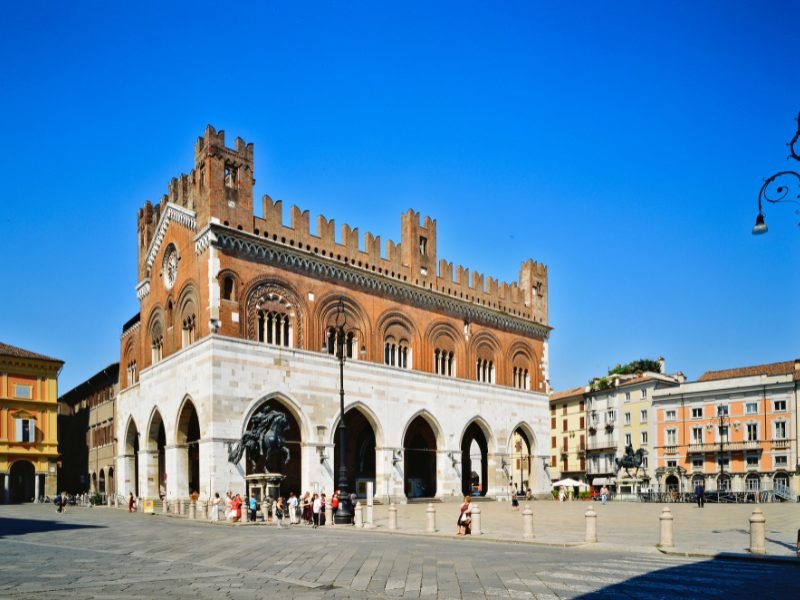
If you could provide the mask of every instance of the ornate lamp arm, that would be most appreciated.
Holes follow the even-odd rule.
[[[765,180],[758,194],[758,213],[755,225],[752,230],[753,235],[763,234],[768,231],[763,212],[763,202],[765,201],[773,204],[786,202],[800,204],[800,173],[789,170],[777,172]],[[794,146],[800,141],[800,114],[797,116],[798,129],[791,141],[787,144],[790,149],[790,158],[800,162],[800,155]],[[799,215],[800,211],[796,211]]]

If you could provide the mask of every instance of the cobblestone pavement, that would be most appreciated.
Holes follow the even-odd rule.
[[[105,508],[74,508],[62,516],[47,505],[0,506],[0,598],[44,598],[57,596],[75,598],[346,598],[620,598],[653,598],[700,597],[751,598],[755,592],[763,597],[799,597],[800,589],[798,564],[679,557],[588,547],[557,548],[471,538],[406,536],[341,528],[275,527],[260,525],[219,525],[171,517],[136,514]]]

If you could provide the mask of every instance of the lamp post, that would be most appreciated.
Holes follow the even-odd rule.
[[[722,407],[718,407],[717,416],[719,424],[720,448],[719,462],[720,466],[720,477],[719,481],[722,482],[725,475],[724,468],[724,459],[723,455],[724,447],[724,439],[728,433],[729,419],[728,415],[724,412]]]
[[[768,230],[763,212],[763,202],[776,203],[788,202],[800,204],[796,198],[800,199],[800,193],[790,198],[790,184],[794,183],[797,192],[800,192],[800,172],[785,170],[776,173],[765,180],[759,192],[758,201],[758,213],[755,224],[752,230],[753,235],[765,234]],[[791,141],[787,144],[790,149],[790,158],[800,162],[800,155],[794,146],[800,139],[800,114],[797,115],[798,129]]]
[[[335,524],[348,524],[352,523],[353,513],[348,488],[348,478],[345,453],[346,441],[346,431],[344,401],[344,364],[346,360],[345,346],[347,318],[343,299],[340,298],[336,308],[335,327],[336,357],[339,363],[339,383],[340,417],[338,427],[339,451],[339,461],[337,490],[339,490],[339,504],[335,518]],[[360,351],[362,356],[366,355],[366,350],[363,344]]]

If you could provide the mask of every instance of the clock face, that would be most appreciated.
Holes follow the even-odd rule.
[[[162,275],[165,288],[169,290],[173,287],[176,278],[178,266],[178,258],[176,250],[174,246],[170,245],[165,254],[163,262]]]

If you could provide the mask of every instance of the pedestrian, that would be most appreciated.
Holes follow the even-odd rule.
[[[338,510],[339,504],[339,494],[340,494],[339,490],[335,490],[334,494],[332,495],[331,502],[332,517],[332,521],[331,525],[335,526],[336,522],[336,518]]]
[[[605,505],[609,494],[609,491],[605,484],[601,489],[601,501],[602,505]]]
[[[468,495],[464,497],[464,501],[460,507],[459,515],[457,521],[457,535],[467,535],[471,534],[471,497]]]
[[[211,521],[219,521],[220,509],[221,500],[218,492],[216,492],[213,501],[212,499],[212,504]]]
[[[294,492],[290,492],[287,504],[287,506],[289,513],[289,521],[290,525],[297,524],[297,513],[298,501],[297,497]]]
[[[320,517],[321,499],[317,493],[314,493],[312,500],[312,514],[313,528],[318,528],[319,524]]]
[[[231,512],[232,514],[232,493],[229,489],[226,493],[224,500],[224,506],[225,510],[224,514],[226,521],[232,519]]]
[[[310,493],[307,491],[303,497],[302,510],[302,516],[304,524],[308,525],[312,523],[312,499]]]
[[[351,524],[355,525],[355,506],[357,502],[357,496],[355,492],[352,492],[349,497],[350,501],[350,504],[349,508],[351,513]]]
[[[241,518],[241,512],[243,500],[239,494],[236,494],[231,501],[231,507],[230,520],[233,522],[239,522]]]
[[[697,504],[699,508],[703,508],[704,504],[704,485],[699,482],[695,488],[695,493]]]
[[[561,486],[559,490],[559,501],[563,503],[565,501],[566,495],[564,486]]]
[[[275,515],[277,522],[277,527],[280,528],[282,527],[282,522],[284,514],[284,508],[283,497],[279,496],[275,508]]]
[[[248,503],[250,514],[250,522],[256,522],[257,506],[257,501],[254,494],[251,493],[249,497]]]
[[[135,507],[135,500],[134,496],[132,492],[130,492],[129,495],[128,504],[128,508],[129,512],[133,512],[133,511]],[[63,496],[62,494],[62,498],[63,500]]]
[[[518,492],[516,483],[512,483],[511,498],[511,506],[512,510],[517,511],[519,510],[519,505]]]

